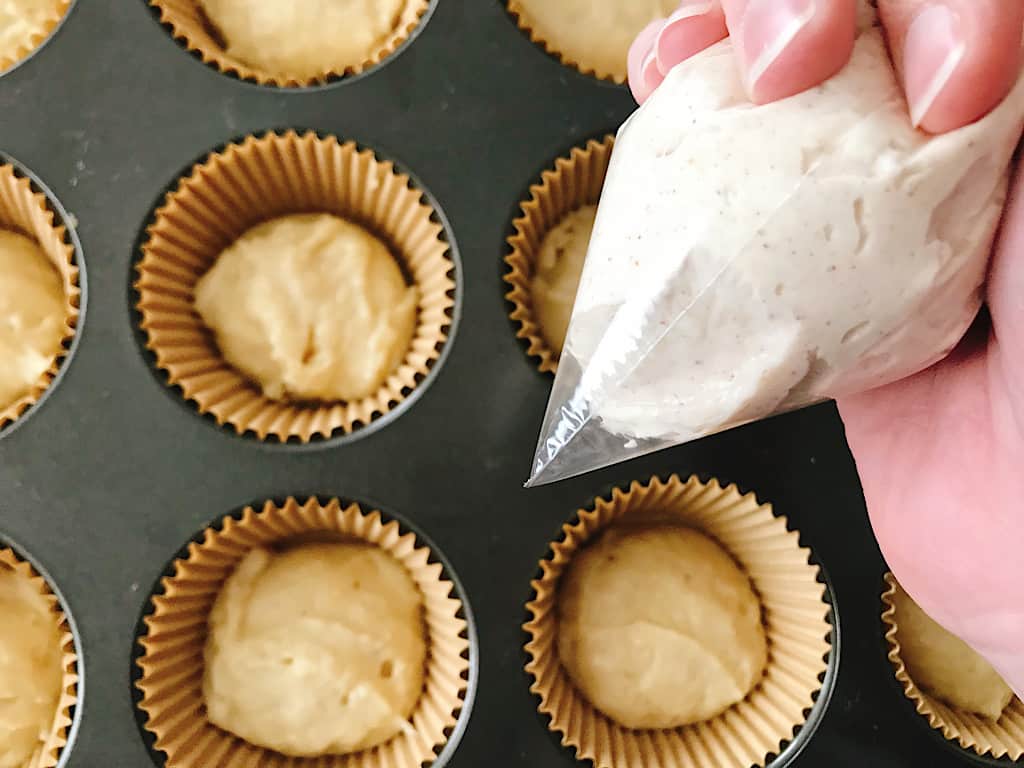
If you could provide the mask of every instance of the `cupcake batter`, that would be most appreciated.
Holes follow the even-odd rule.
[[[928,367],[952,349],[976,316],[993,237],[1006,199],[1008,162],[1019,138],[1024,105],[1024,77],[1004,103],[977,123],[934,137],[914,129],[879,29],[862,28],[849,64],[837,76],[804,93],[751,110],[727,40],[672,68],[665,81],[621,129],[610,165],[565,352],[585,367],[577,397],[611,434],[679,443],[786,409],[883,385]],[[553,402],[553,417],[564,403]]]
[[[0,768],[23,768],[44,744],[52,729],[59,701],[63,674],[60,634],[57,618],[49,602],[29,579],[0,563],[0,699]]]
[[[31,49],[38,38],[46,34],[53,24],[61,17],[63,5],[59,0],[4,0],[0,5],[0,69],[5,68],[5,62],[13,62],[21,58],[25,51]]]
[[[964,642],[946,630],[926,614],[897,583],[892,600],[897,626],[897,639],[901,647],[901,656],[911,680],[921,689],[955,708],[971,712],[993,719],[998,719],[1013,697],[1012,690],[989,664]]]
[[[767,660],[767,642],[761,619],[761,606],[746,575],[717,543],[692,529],[672,525],[613,526],[575,557],[563,579],[559,595],[558,649],[560,660],[573,682],[592,705],[625,727],[639,729],[672,728],[709,719],[745,698],[762,676]]]
[[[679,8],[679,0],[509,0],[509,9],[520,17],[521,24],[530,29],[553,50],[586,70],[593,70],[601,77],[609,76],[620,82],[625,81],[627,72],[627,56],[631,43],[644,27],[656,19],[668,16]]]
[[[544,338],[556,353],[560,353],[564,342],[597,211],[597,205],[588,205],[566,215],[542,240],[531,285],[534,311]]]
[[[421,594],[408,571],[387,552],[370,544],[311,544],[276,554],[259,548],[249,553],[225,584],[211,613],[205,657],[204,695],[210,722],[258,746],[299,757],[350,753],[384,743],[405,729],[423,690],[427,648]]]
[[[224,359],[259,384],[268,398],[325,401],[354,401],[374,394],[405,357],[413,337],[417,316],[417,290],[407,285],[399,267],[384,244],[361,227],[329,214],[305,214],[282,217],[256,226],[225,250],[195,288],[195,306],[206,325],[214,332]]]
[[[30,393],[53,363],[62,346],[66,305],[61,277],[39,245],[23,235],[0,229],[0,361],[0,411]]]
[[[407,0],[200,0],[208,17],[226,42],[226,53],[248,66],[279,76],[311,79],[334,73],[341,73],[374,57],[385,45],[399,24]]]

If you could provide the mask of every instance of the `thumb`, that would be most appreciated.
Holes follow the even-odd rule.
[[[902,80],[913,124],[935,133],[956,129],[983,117],[1007,95],[1020,71],[1024,4],[1021,0],[878,0],[879,12],[887,34],[891,55]]]
[[[991,652],[985,655],[991,665],[1013,690],[1017,697],[1024,701],[1024,652],[1014,652],[1008,653]]]
[[[994,357],[993,368],[1007,387],[1022,435],[1024,435],[1024,326],[1024,166],[1018,166],[1017,175],[1005,213],[988,284],[988,301],[993,323],[992,353]],[[1024,668],[1020,683],[1024,688]]]

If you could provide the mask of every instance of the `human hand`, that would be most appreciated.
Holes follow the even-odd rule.
[[[991,266],[987,294],[991,323],[979,324],[947,360],[907,380],[838,402],[850,445],[857,462],[872,524],[888,563],[903,586],[928,613],[987,657],[1019,694],[1024,696],[1024,176],[1015,182]],[[629,55],[630,84],[638,101],[645,100],[674,65],[731,34],[749,97],[756,103],[770,102],[806,90],[836,73],[848,61],[855,39],[857,0],[686,0],[667,21],[655,22],[640,34]],[[1006,96],[1021,70],[1023,0],[878,0],[879,12],[914,124],[931,133],[953,130],[983,117]]]

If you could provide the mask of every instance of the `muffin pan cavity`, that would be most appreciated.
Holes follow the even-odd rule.
[[[248,137],[211,154],[178,183],[155,213],[143,236],[134,279],[135,308],[145,347],[168,385],[179,390],[198,412],[238,433],[274,443],[323,446],[360,437],[391,422],[412,405],[435,378],[452,340],[458,312],[459,268],[455,243],[436,203],[406,174],[368,150],[332,137],[290,132]],[[283,216],[301,213],[328,213],[359,223],[386,243],[409,283],[417,289],[416,329],[406,354],[375,393],[351,402],[306,402],[271,398],[223,358],[212,335],[201,320],[194,305],[196,284],[224,249],[255,225]]]
[[[414,724],[423,735],[391,765],[575,768],[578,748],[618,767],[626,742],[643,744],[646,766],[700,768],[857,766],[956,768],[974,759],[913,711],[888,661],[878,597],[885,566],[874,541],[841,423],[832,405],[800,411],[546,487],[524,490],[556,359],[543,353],[526,314],[530,247],[568,209],[596,199],[612,132],[636,109],[628,90],[559,65],[517,28],[506,0],[433,0],[393,56],[355,72],[306,83],[261,80],[185,53],[149,0],[80,1],[43,50],[0,78],[1,152],[19,194],[15,212],[53,232],[75,316],[57,366],[35,400],[0,429],[0,531],[30,545],[31,562],[48,567],[74,608],[78,705],[71,711],[60,767],[249,768],[254,759],[281,766],[283,757],[245,748],[208,724],[196,694],[204,619],[196,614],[244,551],[303,521],[359,520],[413,553],[421,548],[453,611],[437,628],[463,623],[444,645],[450,671],[436,678],[449,697]],[[802,682],[785,714],[751,730],[730,714],[738,740],[713,741],[723,730],[697,726],[681,752],[677,736],[624,736],[570,703],[575,695],[542,653],[544,596],[530,589],[542,554],[595,512],[638,479],[675,476],[732,493],[759,509],[779,550],[757,576],[806,577],[808,616],[816,628],[805,656],[777,638],[772,662]],[[193,287],[213,259],[246,229],[280,214],[326,211],[351,218],[377,235],[422,291],[417,335],[407,358],[383,391],[359,404],[272,403],[223,361],[192,306]],[[290,768],[319,765],[296,758]]]
[[[344,9],[353,18],[343,24],[337,8],[327,20],[320,16],[312,3],[304,7],[307,17],[291,33],[317,36],[308,41],[293,38],[287,46],[292,54],[283,61],[270,62],[252,59],[252,55],[266,54],[272,44],[265,35],[232,43],[230,32],[215,24],[202,0],[142,0],[149,5],[154,16],[182,48],[207,65],[240,81],[290,90],[306,90],[351,81],[383,67],[412,43],[432,14],[438,0],[392,0],[394,18],[380,29],[362,30],[372,19],[359,17],[359,10],[368,15],[378,9],[375,3],[349,4]],[[254,23],[245,21],[244,14],[255,12],[243,3],[218,0],[224,16],[236,19],[234,34],[253,35],[255,30],[266,30],[275,19],[283,32],[289,25],[285,7],[268,4]],[[309,60],[327,49],[326,41],[346,36],[354,39],[345,54],[336,62],[326,62],[314,72],[308,71],[309,61],[298,71],[289,59]],[[303,18],[302,7],[297,6],[291,20]],[[374,18],[375,26],[380,26],[382,20]]]
[[[538,182],[531,184],[528,198],[521,203],[518,214],[512,223],[513,234],[508,237],[508,252],[505,257],[505,273],[503,278],[509,289],[505,297],[512,308],[509,316],[516,328],[516,337],[522,340],[527,354],[542,373],[554,373],[557,368],[559,353],[548,341],[536,306],[533,285],[545,237],[567,216],[585,206],[597,206],[614,144],[614,136],[610,134],[572,149],[567,156],[559,157],[552,168],[544,170]]]
[[[63,596],[46,571],[17,544],[0,535],[0,572],[22,579],[51,605],[52,619],[57,628],[60,647],[60,691],[53,717],[38,747],[31,757],[27,768],[61,768],[68,765],[82,718],[84,694],[84,664],[81,641],[75,621]]]
[[[60,346],[52,362],[42,373],[30,390],[13,402],[0,403],[0,439],[26,421],[29,415],[38,409],[58,384],[76,351],[81,327],[84,321],[86,298],[85,268],[82,247],[71,219],[55,196],[34,174],[18,161],[0,151],[0,229],[23,235],[38,245],[57,273],[63,292],[63,317],[59,319]]]
[[[563,744],[574,749],[578,757],[602,768],[624,768],[656,762],[674,768],[727,768],[734,765],[788,765],[812,737],[831,698],[839,657],[839,627],[834,597],[821,568],[812,562],[810,550],[800,546],[799,533],[788,529],[786,518],[775,516],[770,505],[758,503],[753,494],[741,495],[734,485],[723,489],[715,479],[705,484],[694,476],[685,482],[675,475],[617,488],[578,513],[574,522],[564,525],[562,537],[551,545],[551,555],[540,563],[541,576],[533,582],[534,594],[526,609],[533,617],[525,624],[527,667],[541,712],[550,718],[549,728],[561,734]],[[604,531],[639,526],[674,526],[695,530],[719,544],[750,580],[761,603],[761,617],[768,643],[768,659],[760,680],[744,699],[718,715],[694,724],[669,729],[647,730],[624,727],[590,703],[576,687],[559,659],[560,584],[575,557]],[[617,627],[613,616],[601,616],[600,630]],[[618,667],[607,657],[601,656],[609,675]],[[670,622],[674,607],[665,605],[663,621]],[[644,640],[630,633],[639,653]]]
[[[140,625],[133,672],[142,728],[155,753],[163,753],[167,768],[205,768],[214,755],[225,764],[255,768],[284,768],[297,765],[315,765],[321,768],[418,768],[421,764],[443,765],[455,750],[471,712],[477,678],[478,652],[472,615],[467,596],[441,553],[420,533],[393,517],[348,501],[288,498],[281,502],[267,501],[258,510],[251,506],[218,521],[195,537],[169,566],[146,607]],[[397,736],[379,746],[349,754],[297,760],[257,747],[212,725],[205,715],[203,699],[204,654],[210,610],[228,578],[255,547],[283,551],[295,545],[345,541],[379,547],[404,566],[422,595],[427,654],[424,688],[408,724]]]

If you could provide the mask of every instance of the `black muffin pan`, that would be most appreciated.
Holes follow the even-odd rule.
[[[842,637],[834,688],[819,698],[820,727],[785,754],[789,765],[886,768],[969,765],[968,755],[936,737],[901,694],[886,658],[880,618],[883,563],[869,527],[858,478],[834,406],[823,404],[547,487],[523,490],[551,382],[527,357],[508,315],[502,261],[513,218],[532,181],[571,147],[614,130],[634,107],[627,89],[580,75],[529,41],[499,0],[438,0],[426,24],[400,54],[364,75],[301,92],[256,86],[219,73],[183,50],[143,0],[79,0],[61,29],[35,56],[0,78],[0,150],[37,175],[76,223],[88,285],[79,339],[59,381],[37,408],[0,438],[0,539],[37,563],[57,587],[76,625],[84,683],[63,765],[69,768],[146,768],[164,763],[144,739],[132,686],[136,632],[156,582],[185,544],[207,525],[249,503],[292,495],[349,498],[396,513],[433,540],[463,584],[476,622],[479,680],[461,744],[443,754],[449,766],[572,766],[577,762],[539,714],[525,673],[522,624],[539,560],[577,509],[615,486],[670,473],[716,478],[756,493],[787,518],[830,575]],[[433,384],[401,414],[355,440],[301,448],[238,437],[202,417],[156,374],[140,342],[131,286],[141,231],[165,193],[197,158],[235,138],[294,127],[354,140],[411,170],[440,205],[462,264],[457,327]]]

